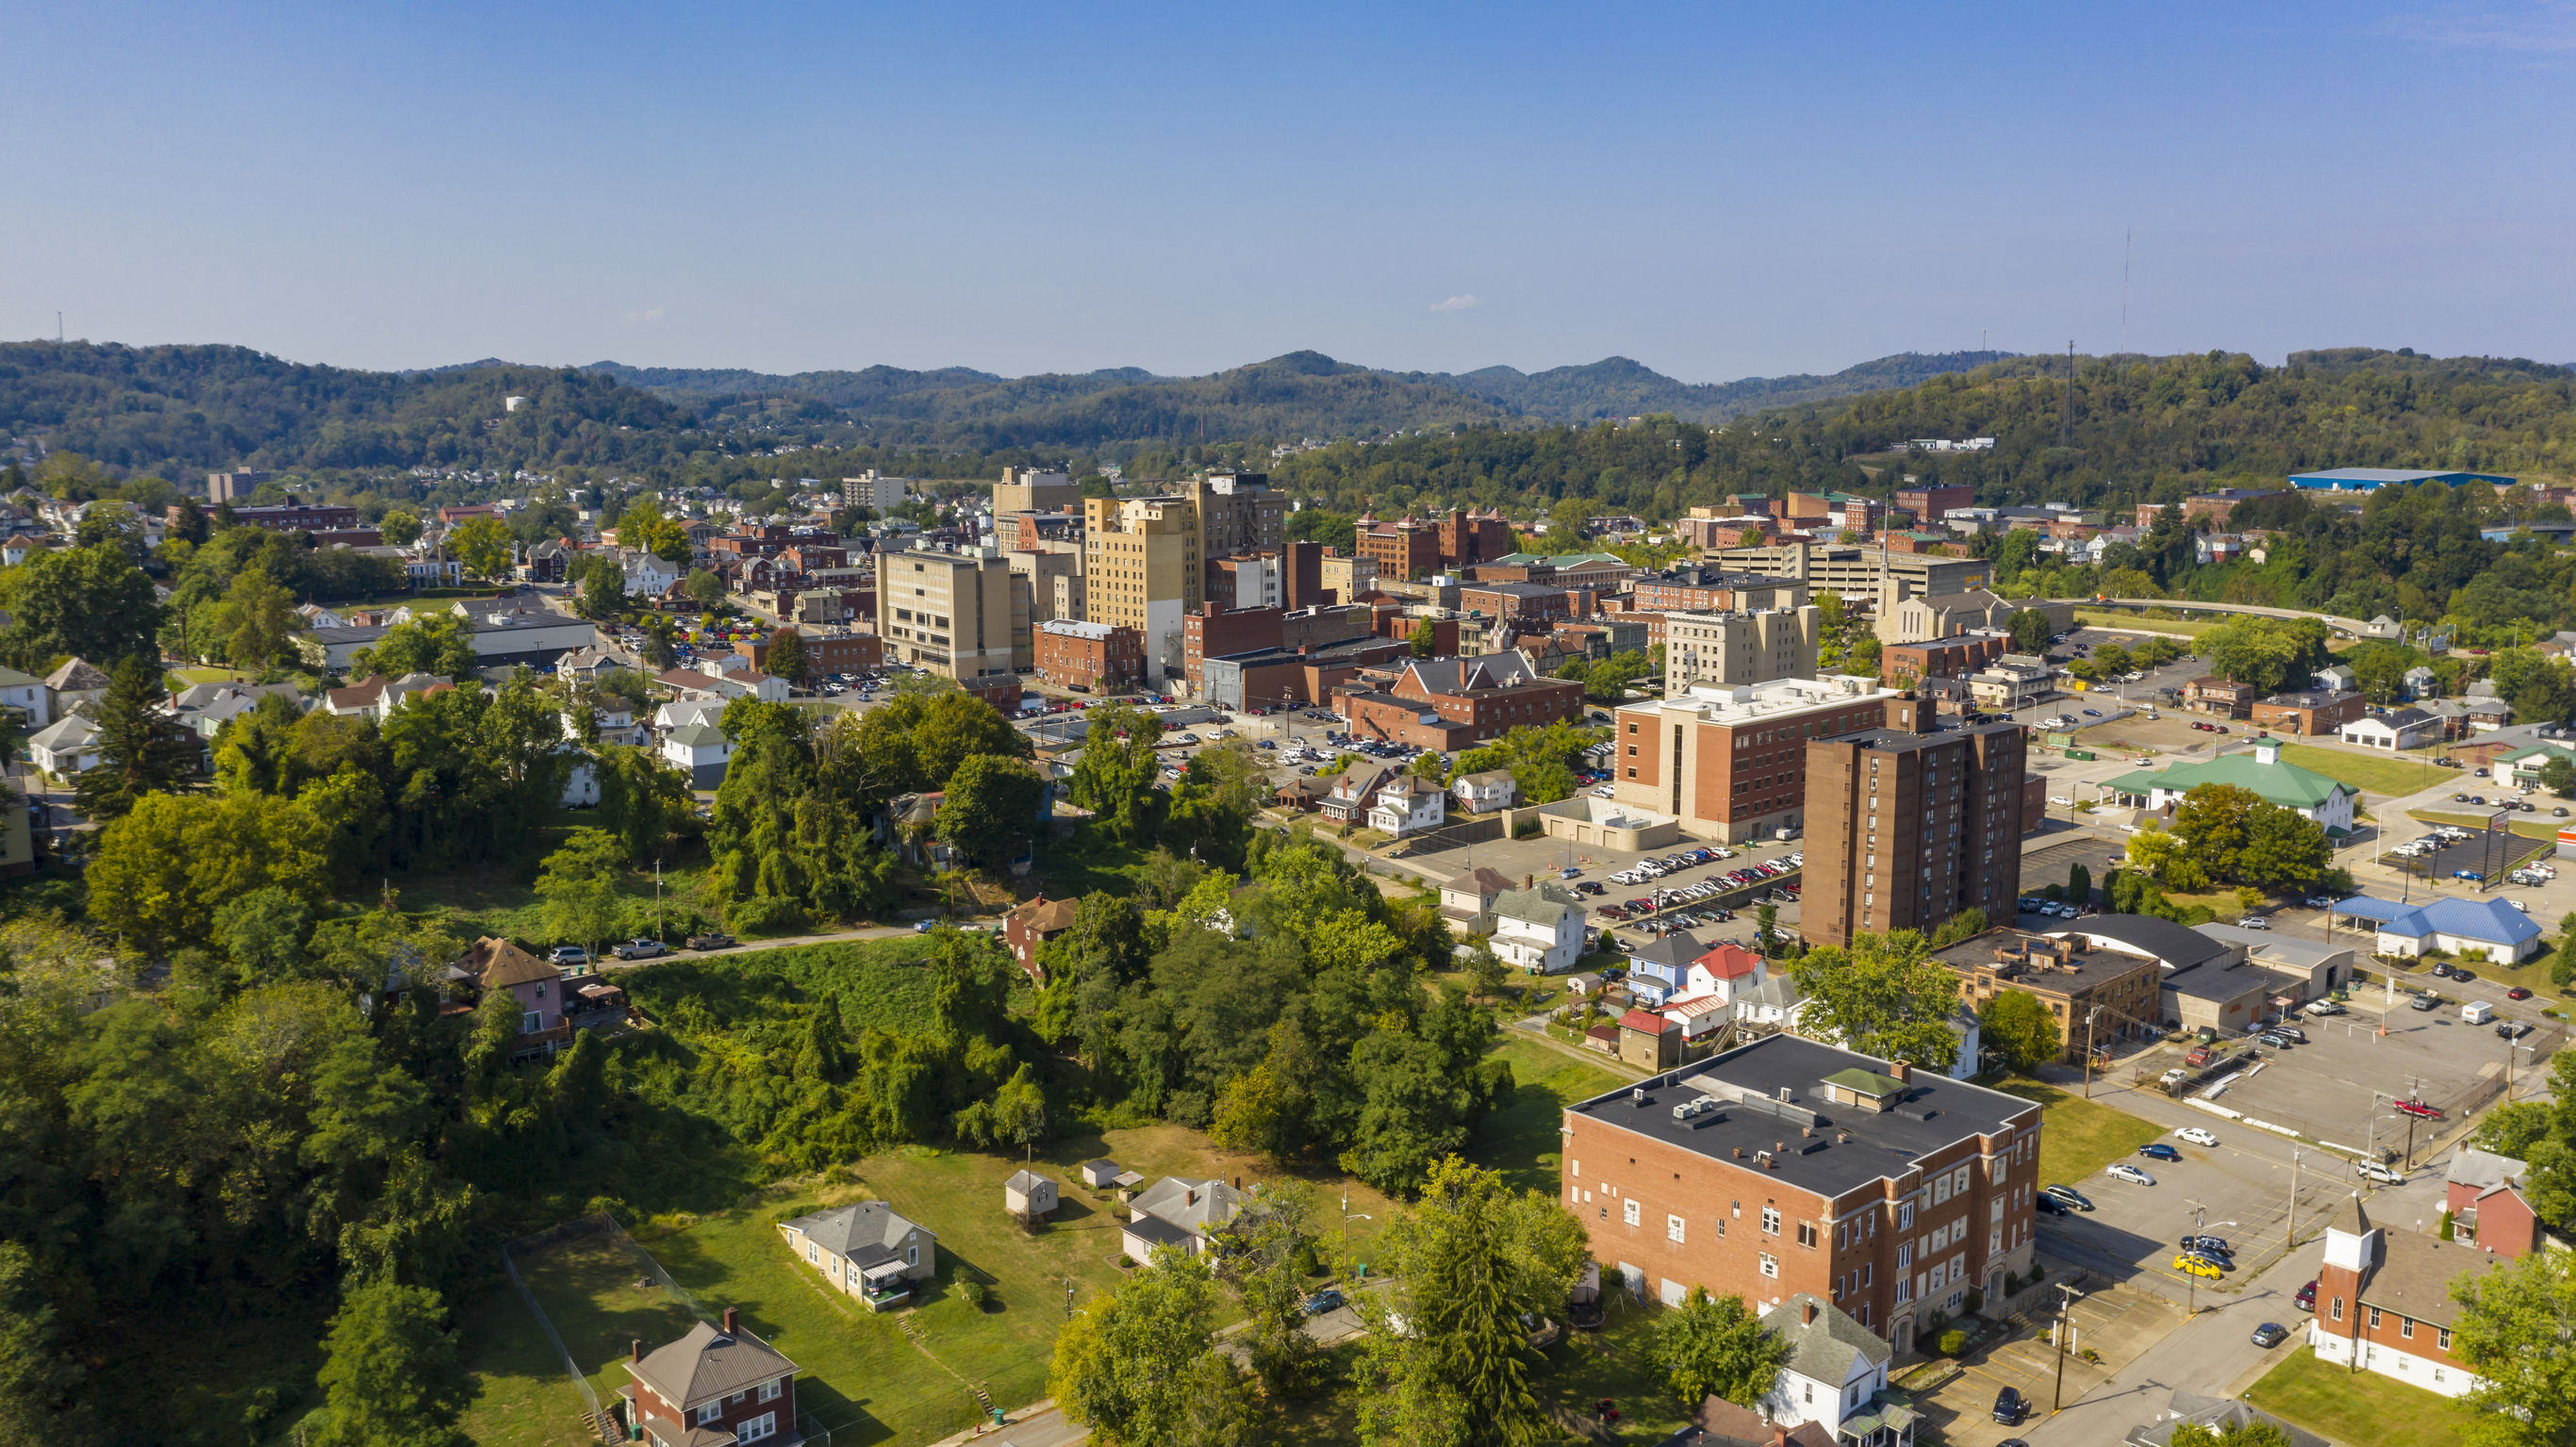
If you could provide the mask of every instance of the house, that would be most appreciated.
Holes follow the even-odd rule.
[[[654,597],[663,593],[681,580],[680,567],[648,551],[620,549],[616,558],[622,570],[626,597]]]
[[[1759,955],[1739,944],[1729,941],[1720,943],[1690,960],[1684,980],[1672,1003],[1676,1005],[1712,999],[1732,1011],[1767,978],[1767,962]]]
[[[729,766],[731,742],[719,727],[703,722],[686,724],[671,730],[663,739],[660,751],[665,761],[689,774],[692,789],[713,789],[720,785]]]
[[[2333,1447],[2328,1440],[2237,1400],[2207,1396],[2180,1388],[2174,1390],[2169,1406],[2159,1411],[2154,1421],[2132,1427],[2122,1441],[2125,1447],[2170,1447],[2177,1430],[2187,1425],[2200,1428],[2216,1437],[2233,1429],[2270,1428],[2286,1447]]]
[[[1129,1220],[1122,1226],[1122,1252],[1136,1262],[1146,1261],[1155,1247],[1169,1245],[1193,1256],[1207,1252],[1209,1235],[1233,1218],[1246,1205],[1243,1193],[1221,1180],[1196,1181],[1168,1176],[1133,1198]]]
[[[2461,1279],[2502,1267],[2506,1258],[2469,1245],[2411,1232],[2392,1232],[2370,1221],[2357,1193],[2340,1206],[2327,1228],[2314,1315],[2309,1324],[2310,1343],[2319,1358],[2349,1368],[2366,1368],[2442,1395],[2457,1397],[2469,1391],[2478,1380],[2453,1354],[2453,1334],[2460,1312],[2451,1290]]]
[[[1322,799],[1321,812],[1326,819],[1345,823],[1364,822],[1380,791],[1396,776],[1395,771],[1384,765],[1355,762],[1336,778]]]
[[[1286,779],[1274,792],[1274,802],[1280,807],[1303,813],[1315,813],[1328,797],[1338,780],[1301,775]],[[1058,758],[1057,762],[1065,776],[1069,776],[1071,766],[1067,760]]]
[[[2297,736],[2314,737],[2335,734],[2342,726],[2363,716],[2364,700],[2360,694],[2348,689],[2340,691],[2314,690],[2276,694],[2262,699],[2251,705],[2250,720],[2258,726]]]
[[[1047,900],[1042,893],[1010,911],[1005,917],[1003,935],[1005,945],[1024,972],[1040,986],[1046,982],[1045,970],[1038,960],[1043,944],[1071,929],[1077,918],[1077,904],[1071,900]]]
[[[233,683],[196,684],[171,696],[170,710],[185,729],[211,744],[227,721],[238,715],[251,712],[263,697],[276,696],[295,701],[301,711],[303,701],[300,689],[292,683],[249,685]]]
[[[1490,908],[1494,923],[1491,948],[1503,964],[1535,974],[1554,974],[1572,969],[1584,951],[1588,936],[1581,905],[1572,891],[1554,883],[1541,883],[1528,890],[1505,890],[1495,897]]]
[[[944,792],[898,794],[879,817],[879,841],[890,845],[905,862],[937,871],[952,867],[956,854],[934,833],[937,813],[944,801]]]
[[[2368,715],[2345,723],[2337,732],[2342,741],[2351,745],[2397,751],[2410,749],[2440,741],[2444,732],[2442,718],[2426,710],[2409,706],[2382,714]]]
[[[60,666],[44,680],[50,699],[50,715],[57,719],[83,702],[93,704],[102,699],[110,684],[108,673],[75,656]]]
[[[1704,952],[1701,942],[1685,932],[1675,932],[1635,947],[1628,956],[1628,985],[1633,997],[1650,1006],[1660,1006],[1668,1000],[1685,994],[1692,962]]]
[[[2377,922],[2374,953],[2415,957],[2432,950],[2507,964],[2516,963],[2540,951],[2542,930],[2538,923],[2499,897],[2474,901],[2440,896],[2420,903],[2392,902],[2368,896],[2357,896],[2337,902],[2330,912],[2336,916]]]
[[[65,779],[96,766],[100,760],[100,730],[87,716],[75,713],[62,717],[55,723],[31,736],[27,742],[28,757],[38,770]]]
[[[1367,826],[1394,838],[1402,838],[1436,828],[1442,823],[1446,794],[1435,781],[1408,774],[1393,777],[1381,787],[1371,805],[1367,818]]]
[[[2491,731],[2502,728],[2511,722],[2514,712],[2511,706],[2499,697],[2474,697],[2467,700],[2464,716],[2469,727],[2476,731]]]
[[[719,725],[726,705],[724,700],[704,698],[677,698],[664,703],[657,709],[652,722],[653,731],[665,733],[693,724]]]
[[[2407,697],[2419,699],[2436,695],[2439,687],[2437,675],[2431,667],[2419,665],[2406,671],[2401,678]]]
[[[2356,674],[2349,665],[2335,664],[2315,671],[2312,676],[2311,688],[2328,693],[2350,691],[2356,687]]]
[[[554,1052],[570,1043],[572,1027],[564,1018],[563,969],[541,960],[506,939],[484,936],[450,968],[450,977],[468,980],[481,997],[505,989],[520,1003],[520,1030],[512,1051],[513,1059]]]
[[[538,583],[563,583],[575,550],[562,539],[545,539],[525,549],[516,570],[522,580]]]
[[[2254,688],[2212,675],[2205,675],[2189,681],[2184,688],[2183,705],[2186,709],[2239,720],[2249,715],[2255,695]]]
[[[871,1311],[881,1311],[909,1300],[915,1283],[930,1281],[936,1272],[936,1243],[934,1234],[898,1214],[884,1201],[867,1201],[793,1218],[777,1227],[793,1252],[814,1267],[832,1287],[864,1301]]]
[[[43,729],[53,722],[51,697],[44,680],[12,669],[0,668],[0,706],[17,710],[21,716],[22,725],[28,729]]]
[[[1834,1441],[1864,1447],[1907,1447],[1913,1440],[1917,1412],[1888,1386],[1888,1368],[1894,1353],[1887,1341],[1833,1304],[1807,1292],[1797,1292],[1762,1314],[1762,1325],[1787,1344],[1788,1354],[1771,1391],[1760,1400],[1758,1409],[1782,1429],[1813,1423],[1826,1428]]]
[[[2207,784],[2225,784],[2245,788],[2267,801],[2310,818],[2335,836],[2352,832],[2358,789],[2281,759],[2278,744],[2259,741],[2250,751],[2225,755],[2205,762],[2173,765],[2162,770],[2137,770],[2109,780],[2103,786],[2115,799],[2118,807],[2167,812],[2192,789]]]
[[[2497,1256],[2519,1258],[2539,1249],[2546,1240],[2530,1199],[2529,1167],[2521,1160],[2463,1145],[2454,1152],[2447,1178],[2444,1211],[2450,1217],[2457,1237]]]
[[[1056,1210],[1059,1204],[1057,1182],[1024,1169],[1013,1174],[1005,1183],[1005,1202],[1008,1213],[1024,1223],[1046,1219]]]
[[[727,1307],[719,1323],[698,1322],[686,1334],[647,1355],[637,1340],[626,1368],[633,1381],[619,1386],[627,1438],[656,1447],[742,1447],[765,1442],[774,1447],[796,1447],[804,1440],[798,1427],[794,1379],[799,1366],[740,1325],[737,1308]]]
[[[355,684],[326,691],[322,707],[331,715],[369,718],[381,722],[408,698],[453,686],[448,678],[417,672],[390,680],[381,675],[371,675]]]
[[[1491,934],[1493,927],[1490,913],[1494,898],[1514,887],[1510,878],[1489,867],[1479,867],[1448,880],[1440,888],[1440,911],[1442,916],[1472,934]]]
[[[1619,1045],[1616,1054],[1626,1063],[1650,1070],[1665,1069],[1680,1063],[1683,1028],[1679,1021],[1651,1009],[1630,1007],[1618,1022]]]
[[[1516,782],[1508,769],[1496,769],[1458,777],[1452,787],[1459,811],[1465,814],[1480,813],[1510,807],[1517,797]]]
[[[724,700],[751,695],[765,702],[783,702],[789,698],[791,690],[786,680],[746,668],[730,672],[711,673],[675,668],[657,675],[655,679],[679,697]]]

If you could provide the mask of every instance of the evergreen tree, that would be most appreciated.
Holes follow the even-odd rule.
[[[167,711],[161,669],[143,654],[131,654],[117,663],[98,708],[100,764],[81,774],[75,784],[79,807],[92,820],[103,822],[124,816],[145,793],[184,791],[198,770],[199,745]]]
[[[772,636],[767,654],[766,672],[801,687],[808,681],[810,666],[804,639],[794,628],[780,628]]]

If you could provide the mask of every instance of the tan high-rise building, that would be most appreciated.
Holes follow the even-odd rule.
[[[1072,511],[1081,501],[1078,486],[1067,472],[1025,468],[1004,467],[1002,481],[994,489],[992,515],[997,518],[1013,513],[1029,512],[1050,513]]]
[[[1003,554],[1013,572],[1027,579],[1031,592],[1031,616],[1033,625],[1058,620],[1084,621],[1086,617],[1082,552],[1077,542],[1044,543],[1034,548],[1009,551]]]
[[[1378,574],[1374,558],[1341,556],[1336,554],[1322,557],[1320,570],[1322,590],[1332,594],[1335,603],[1348,604],[1361,594],[1375,590]]]
[[[1270,490],[1266,474],[1229,474],[1211,475],[1190,481],[1188,496],[1199,517],[1200,556],[1209,562],[1239,554],[1282,551],[1288,503],[1284,495]]]
[[[1806,742],[1804,885],[1800,901],[1800,937],[1812,946],[1843,946],[1856,934],[1912,929],[1927,933],[1970,907],[1982,908],[1988,921],[2013,919],[2020,883],[2022,816],[2026,759],[2022,725],[2009,722],[1944,726],[1930,701],[1903,695],[1885,701],[1885,725]]]
[[[1819,654],[1820,610],[1812,604],[1799,607],[1718,613],[1677,612],[1665,614],[1666,675],[1665,690],[1668,697],[1679,696],[1695,685],[1735,686],[1814,676]]]
[[[1178,678],[1183,670],[1183,618],[1199,607],[1205,593],[1199,515],[1189,496],[1084,500],[1083,579],[1087,620],[1136,629],[1144,640],[1146,673],[1153,678]]]
[[[972,549],[955,553],[912,550],[882,554],[879,558],[876,631],[884,643],[887,662],[909,664],[954,680],[970,691],[999,697],[1006,691],[1015,704],[1020,688],[1017,673],[1035,667],[1028,581],[993,549]]]

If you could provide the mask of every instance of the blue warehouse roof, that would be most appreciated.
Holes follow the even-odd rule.
[[[2409,485],[2438,480],[2455,487],[2472,481],[2504,486],[2512,486],[2519,480],[2511,476],[2461,471],[2429,471],[2354,467],[2290,475],[2287,480],[2293,487],[2310,490],[2367,491],[2391,484]]]

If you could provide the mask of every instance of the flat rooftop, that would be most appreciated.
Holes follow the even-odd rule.
[[[2156,961],[2142,956],[2086,947],[2078,940],[2062,965],[2056,960],[2051,948],[2059,943],[2057,939],[2012,928],[1991,929],[1933,954],[1934,958],[1958,971],[1989,969],[2023,987],[2059,993],[2077,993],[2138,972],[2160,968]],[[2000,958],[1998,952],[2024,952],[2035,943],[2041,952],[2035,956]]]
[[[1789,713],[1896,696],[1897,691],[1872,678],[1854,675],[1828,675],[1815,679],[1784,679],[1742,686],[1694,685],[1679,697],[1624,706],[1620,712],[1690,713],[1705,723],[1740,723],[1770,718]]]
[[[2006,720],[1964,725],[1945,720],[1931,731],[1916,733],[1881,726],[1834,735],[1831,742],[1856,742],[1869,751],[1882,753],[1910,752],[1953,743],[1973,735],[2020,731],[2022,725]]]
[[[1855,1071],[1876,1077],[1890,1068],[1886,1062],[1791,1035],[1777,1034],[1643,1082],[1634,1088],[1642,1102],[1625,1088],[1569,1106],[1569,1116],[1581,1115],[1832,1198],[1879,1181],[1901,1178],[1922,1158],[1957,1141],[2039,1119],[2036,1103],[1918,1069],[1887,1111],[1827,1099],[1826,1079]],[[1681,1119],[1674,1108],[1706,1099],[1717,1104]],[[1773,1169],[1764,1171],[1754,1157],[1777,1149]]]

